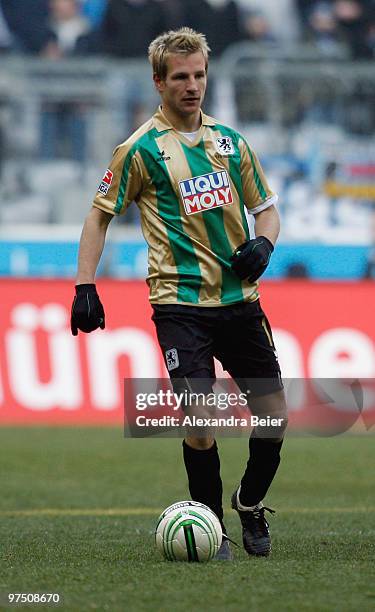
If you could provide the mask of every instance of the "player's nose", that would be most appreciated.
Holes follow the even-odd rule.
[[[189,79],[187,86],[188,90],[188,91],[192,91],[197,92],[198,90],[198,83],[194,76]]]

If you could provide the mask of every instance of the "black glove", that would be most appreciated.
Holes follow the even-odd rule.
[[[254,282],[263,274],[267,267],[272,253],[274,249],[273,245],[267,237],[263,236],[259,236],[254,239],[247,241],[236,248],[230,259],[232,269],[237,275],[242,280],[248,279],[249,282]]]
[[[75,286],[76,294],[72,305],[71,316],[71,331],[74,336],[78,335],[78,330],[88,333],[98,328],[105,329],[105,317],[104,310],[97,293],[95,284],[81,284]]]

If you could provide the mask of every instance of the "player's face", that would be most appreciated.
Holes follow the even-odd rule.
[[[207,77],[204,57],[200,51],[189,55],[174,54],[170,54],[167,61],[168,70],[166,78],[162,80],[154,76],[156,86],[161,96],[163,109],[168,110],[178,116],[182,117],[186,117],[190,115],[198,114],[204,98],[207,82]]]

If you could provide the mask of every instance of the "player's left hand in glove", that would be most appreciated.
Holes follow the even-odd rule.
[[[265,271],[269,263],[274,247],[270,240],[264,236],[259,236],[254,239],[247,241],[236,248],[230,259],[232,269],[242,281],[246,279],[250,282],[256,281]]]
[[[100,300],[94,283],[82,284],[75,286],[76,294],[72,305],[71,316],[71,331],[74,336],[78,335],[78,330],[88,333],[98,328],[105,329],[105,315],[103,306]]]

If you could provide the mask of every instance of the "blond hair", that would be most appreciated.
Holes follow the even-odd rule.
[[[174,31],[172,30],[162,34],[152,41],[149,46],[148,53],[149,60],[152,66],[154,75],[165,80],[167,73],[167,61],[169,54],[175,53],[187,55],[198,52],[202,52],[206,65],[206,71],[208,64],[208,57],[210,50],[205,35],[197,32],[187,26]]]

